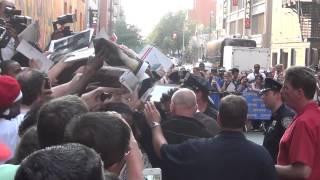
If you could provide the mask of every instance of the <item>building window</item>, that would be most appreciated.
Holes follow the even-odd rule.
[[[272,53],[272,66],[274,67],[277,63],[277,61],[278,53]]]
[[[230,22],[229,27],[229,35],[233,35],[236,34],[236,21],[232,21],[234,22]]]
[[[296,64],[296,50],[292,48],[291,51],[291,61],[290,65],[293,66],[297,65]]]
[[[283,51],[283,49],[280,49],[280,63],[281,65],[282,63],[285,70],[288,66],[288,53]]]
[[[253,4],[259,3],[260,2],[264,2],[266,0],[253,0],[252,3]]]
[[[244,8],[244,0],[231,0],[230,4],[230,8],[231,12],[233,12],[241,9]]]
[[[252,17],[252,35],[259,34],[263,34],[264,30],[264,13],[260,13],[262,14],[254,15]]]
[[[238,0],[238,8],[239,10],[244,8],[244,2],[246,1],[242,0]]]
[[[241,35],[243,35],[243,26],[244,22],[243,19],[239,19],[241,20],[238,20],[237,33]]]

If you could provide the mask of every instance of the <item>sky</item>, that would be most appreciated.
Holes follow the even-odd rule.
[[[180,10],[190,9],[192,8],[193,0],[121,0],[121,4],[123,8],[127,23],[137,26],[141,31],[141,35],[145,37],[150,33],[151,33],[153,29],[158,23],[163,16],[169,12],[176,12]]]

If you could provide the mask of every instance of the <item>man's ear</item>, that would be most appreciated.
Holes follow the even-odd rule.
[[[302,88],[300,88],[296,90],[298,97],[298,98],[303,97],[305,96],[304,92]]]
[[[175,110],[174,105],[174,104],[171,100],[170,107],[170,112],[173,113],[174,113]]]
[[[197,102],[194,108],[196,109],[194,109],[194,113],[198,112],[198,105]]]

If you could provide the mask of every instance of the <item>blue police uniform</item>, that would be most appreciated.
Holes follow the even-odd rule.
[[[287,105],[282,104],[278,110],[274,113],[272,115],[270,119],[271,124],[270,125],[266,131],[263,143],[263,145],[269,152],[274,160],[274,162],[276,162],[279,149],[279,144],[280,140],[286,129],[292,121],[294,114],[295,113],[286,106]]]
[[[295,115],[293,111],[284,104],[282,104],[272,115],[270,119],[271,120],[266,123],[266,130],[263,145],[269,152],[273,158],[274,162],[276,162],[279,149],[279,144],[280,140],[286,129],[292,121],[294,115]],[[261,91],[261,93],[263,93],[270,90],[278,92],[280,92],[281,88],[282,88],[282,84],[276,81],[271,78],[266,78],[264,87]]]

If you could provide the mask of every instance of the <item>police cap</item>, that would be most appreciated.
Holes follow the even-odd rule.
[[[206,79],[199,76],[194,75],[190,73],[189,74],[185,76],[184,82],[182,83],[182,87],[190,88],[191,89],[195,91],[200,90],[206,92],[212,91],[211,90],[211,89],[208,85],[208,81]]]
[[[263,89],[259,92],[262,93],[263,93],[270,90],[276,91],[280,91],[282,87],[282,84],[279,82],[271,78],[267,78],[266,77],[265,82]]]

